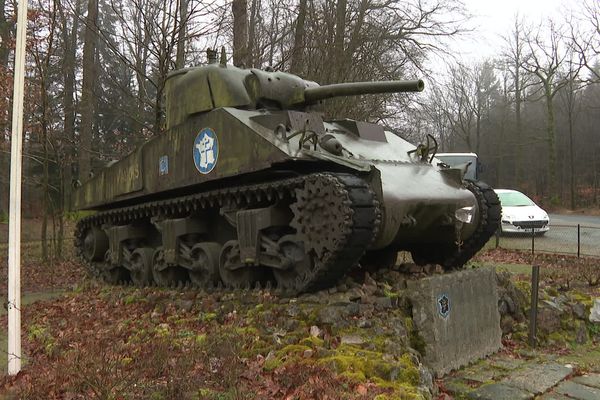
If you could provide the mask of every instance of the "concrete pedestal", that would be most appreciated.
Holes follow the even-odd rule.
[[[415,328],[426,343],[424,361],[439,377],[454,369],[461,367],[495,352],[501,348],[501,334],[495,271],[492,267],[459,271],[408,282],[409,295],[412,305]]]

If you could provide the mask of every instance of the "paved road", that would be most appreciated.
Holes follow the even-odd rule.
[[[575,226],[578,224],[589,226],[600,227],[600,216],[578,215],[556,214],[550,214],[551,224],[558,225],[570,225]]]
[[[464,368],[445,378],[444,383],[445,389],[457,398],[466,398],[476,400],[549,400],[595,400],[600,399],[600,374],[592,372],[578,377],[570,364],[539,359],[523,360],[500,354],[496,354],[478,363],[474,366]]]
[[[577,225],[580,224],[579,249],[579,253],[583,255],[596,256],[600,257],[600,217],[594,216],[557,214],[550,214],[550,230],[543,236],[535,236],[534,241],[535,251],[570,254],[576,255],[578,251],[578,240]],[[531,250],[532,244],[531,237],[527,235],[521,236],[502,236],[500,239],[500,247],[507,248],[526,250]]]

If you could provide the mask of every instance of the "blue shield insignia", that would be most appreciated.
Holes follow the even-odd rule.
[[[449,297],[445,294],[443,294],[437,297],[437,306],[439,313],[443,318],[447,318],[449,314],[450,310],[450,304]]]
[[[208,174],[213,170],[217,163],[219,153],[218,140],[215,132],[210,128],[203,128],[195,139],[193,147],[193,156],[195,165],[198,171],[203,174]]]

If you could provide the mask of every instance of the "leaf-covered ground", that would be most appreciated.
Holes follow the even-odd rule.
[[[75,262],[61,262],[48,266],[32,257],[25,260],[23,267],[24,291],[67,290],[59,297],[23,307],[23,337],[24,369],[18,376],[1,378],[2,393],[20,398],[43,399],[359,399],[396,399],[427,398],[427,377],[413,341],[411,322],[402,301],[399,273],[393,271],[374,280],[366,276],[346,280],[330,291],[294,299],[280,298],[268,291],[206,293],[193,290],[170,290],[154,288],[110,287],[86,279],[83,269]],[[543,267],[542,300],[554,301],[562,295],[572,302],[588,302],[592,296],[600,296],[597,286],[592,286],[581,274],[581,269],[598,270],[597,261],[578,261],[568,257],[537,258]],[[514,316],[504,339],[505,352],[520,358],[526,349],[526,322]],[[526,265],[531,262],[526,253],[495,250],[478,256],[477,263],[487,265]],[[548,351],[575,354],[573,341],[577,332],[566,329],[560,336],[543,336]],[[515,288],[527,299],[527,273],[510,274]],[[596,332],[589,331],[586,346],[595,346]],[[6,272],[5,257],[0,266]],[[439,398],[448,398],[442,389]],[[0,321],[6,327],[6,315]]]
[[[207,295],[200,299],[198,293],[153,289],[136,289],[93,286],[55,300],[35,303],[24,310],[24,352],[27,356],[24,371],[15,378],[4,378],[4,390],[21,398],[41,399],[87,399],[91,398],[164,399],[202,398],[211,399],[264,399],[268,398],[295,399],[370,399],[379,393],[391,391],[376,387],[372,382],[357,383],[335,375],[331,369],[310,360],[309,352],[302,350],[302,356],[288,363],[282,362],[274,368],[264,368],[268,361],[263,354],[269,347],[285,349],[275,343],[286,337],[273,335],[273,343],[263,342],[264,336],[248,323],[247,317],[233,307],[229,310],[220,309],[219,295]],[[253,293],[267,303],[271,300],[268,294]],[[282,357],[296,357],[291,350]]]

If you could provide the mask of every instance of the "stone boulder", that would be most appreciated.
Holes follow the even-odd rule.
[[[590,310],[589,321],[593,323],[600,323],[600,298],[595,298],[594,301],[592,309]]]

